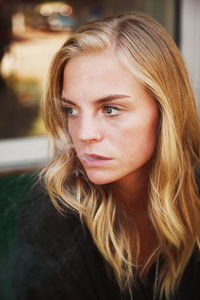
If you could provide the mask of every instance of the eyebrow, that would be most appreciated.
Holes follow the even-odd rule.
[[[113,94],[108,96],[95,100],[96,103],[104,103],[112,101],[119,99],[127,98],[131,98],[130,97],[129,95],[115,94]],[[65,98],[66,97],[61,97],[59,100],[68,104],[74,105],[78,105],[76,103],[70,100]]]

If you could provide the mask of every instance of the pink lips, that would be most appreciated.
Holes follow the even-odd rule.
[[[85,153],[81,158],[81,162],[82,161],[84,165],[91,167],[96,167],[105,165],[107,163],[113,159],[101,156],[94,154],[89,154]]]

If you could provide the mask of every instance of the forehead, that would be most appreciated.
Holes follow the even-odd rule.
[[[115,53],[111,50],[106,50],[93,54],[88,54],[80,55],[70,59],[66,65],[64,69],[63,87],[62,96],[69,98],[75,98],[73,97],[81,98],[86,95],[92,98],[102,97],[106,94],[121,93],[127,92],[127,90],[135,89],[142,86],[129,70],[125,68]]]
[[[93,54],[85,54],[79,55],[70,59],[69,60],[65,67],[64,72],[64,76],[67,75],[71,78],[80,80],[82,78],[87,79],[91,74],[96,77],[98,76],[101,80],[101,75],[103,79],[106,74],[108,74],[107,75],[113,72],[118,73],[124,72],[128,73],[128,71],[122,64],[117,56],[114,52],[113,50],[107,49],[109,50],[100,51]]]

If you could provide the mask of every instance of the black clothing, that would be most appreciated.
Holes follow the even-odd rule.
[[[26,202],[23,208],[20,221],[20,230],[19,244],[16,261],[14,282],[17,300],[124,300],[130,300],[129,294],[121,293],[112,272],[93,243],[91,236],[87,228],[80,220],[76,213],[69,212],[65,215],[59,214],[52,204],[47,194],[34,191],[33,195]],[[187,267],[182,279],[181,284],[173,300],[200,300],[200,261],[197,251],[192,257]],[[134,286],[133,299],[140,300],[153,300],[153,289],[155,274],[155,266],[153,266],[150,271],[148,284],[144,286],[139,280],[136,289]]]

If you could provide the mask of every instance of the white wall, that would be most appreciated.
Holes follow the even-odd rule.
[[[200,0],[181,0],[181,22],[180,31],[181,29],[180,36],[180,48],[188,68],[189,73],[193,88],[195,92],[198,103],[200,109]]]
[[[47,137],[43,136],[38,136],[34,137],[29,137],[10,139],[0,140],[0,176],[7,173],[17,172],[21,172],[32,169],[41,168],[46,164],[50,157],[50,153],[49,144]]]

